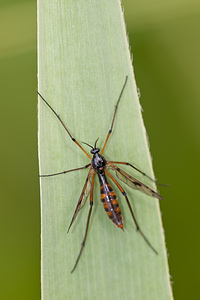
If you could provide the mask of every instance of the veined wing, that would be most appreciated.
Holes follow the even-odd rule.
[[[84,188],[81,195],[82,197],[82,199],[78,208],[78,211],[77,214],[82,207],[83,209],[83,207],[85,204],[89,195],[91,190],[92,176],[90,176],[94,173],[92,172],[91,172],[88,178],[88,179],[85,189]]]
[[[134,178],[127,173],[122,170],[113,164],[112,163],[108,163],[108,168],[115,170],[117,177],[122,181],[129,186],[134,189],[140,190],[142,192],[146,194],[157,198],[161,200],[163,200],[163,198],[157,193],[149,187],[138,180]]]
[[[74,221],[77,216],[78,213],[83,206],[84,206],[89,195],[91,190],[92,178],[92,176],[91,176],[94,172],[94,170],[90,169],[90,170],[87,177],[81,194],[77,205],[75,210],[70,224],[68,230],[68,232]]]

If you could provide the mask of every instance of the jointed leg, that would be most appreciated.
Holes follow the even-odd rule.
[[[131,206],[125,191],[124,190],[111,174],[109,173],[105,170],[105,173],[112,179],[119,189],[126,199],[127,203],[133,219],[135,223],[137,231],[139,232],[149,246],[157,255],[158,253],[148,240],[144,234],[141,230],[137,221],[135,217]]]
[[[66,174],[66,173],[79,170],[88,168],[91,164],[88,164],[83,167],[78,168],[65,171],[57,173],[45,175],[39,175],[39,177],[48,177],[62,174]]]
[[[37,92],[40,97],[46,104],[48,106],[58,119],[64,128],[65,129],[72,140],[72,141],[76,143],[87,156],[91,159],[91,157],[82,147],[70,133],[68,129],[63,122],[60,117],[50,105],[38,91]]]
[[[72,273],[75,269],[78,263],[82,253],[83,249],[84,248],[87,236],[89,224],[91,214],[93,205],[93,190],[94,182],[95,172],[92,177],[91,193],[90,194],[90,207],[87,221],[85,233],[83,241],[81,247],[80,251],[74,266],[71,272]]]
[[[102,155],[104,151],[106,145],[112,131],[114,123],[117,110],[118,106],[119,103],[124,90],[125,86],[127,82],[128,76],[126,76],[125,81],[119,96],[117,103],[115,107],[115,109],[111,125],[111,127],[107,135],[104,145],[102,149],[101,154]]]

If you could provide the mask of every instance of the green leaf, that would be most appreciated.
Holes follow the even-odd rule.
[[[39,91],[60,116],[70,132],[79,142],[83,141],[92,145],[99,136],[98,147],[102,147],[110,127],[115,105],[127,74],[128,80],[117,113],[113,131],[104,153],[105,159],[130,162],[153,177],[152,165],[135,82],[120,1],[114,0],[102,0],[84,1],[78,0],[42,1],[38,0],[38,69]],[[68,234],[67,230],[87,176],[88,170],[79,171],[57,176],[40,178],[41,189],[42,253],[42,294],[44,300],[59,299],[146,299],[172,299],[164,239],[158,200],[133,189],[120,182],[125,189],[139,224],[142,230],[159,253],[158,256],[150,249],[136,229],[125,199],[115,185],[111,183],[118,197],[124,220],[124,232],[113,225],[107,216],[100,201],[99,183],[96,176],[94,192],[94,205],[86,243],[82,256],[74,273],[70,273],[78,255],[84,235],[89,207],[89,200],[83,207]],[[72,141],[56,117],[39,97],[39,174],[50,174],[83,166],[89,162],[88,157]],[[155,189],[154,185],[126,165],[124,170]],[[82,144],[86,151],[91,149]]]

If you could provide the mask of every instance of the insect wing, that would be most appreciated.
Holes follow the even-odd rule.
[[[86,202],[91,190],[92,178],[91,174],[88,179],[88,181],[83,194],[82,199],[79,206],[77,213],[78,213],[80,209],[82,209]]]
[[[73,223],[76,218],[78,213],[80,210],[84,205],[85,204],[88,197],[90,193],[91,189],[92,182],[92,178],[91,176],[94,172],[90,169],[89,173],[88,175],[84,186],[80,197],[77,205],[72,218],[71,222],[69,226],[68,231],[68,233]]]
[[[122,181],[129,186],[134,189],[140,190],[142,192],[146,194],[157,198],[161,200],[163,200],[163,198],[157,193],[146,185],[141,182],[138,180],[134,178],[122,170],[114,165],[109,164],[109,167],[114,170],[116,171],[116,176]]]

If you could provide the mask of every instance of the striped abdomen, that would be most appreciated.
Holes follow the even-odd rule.
[[[119,205],[115,193],[110,185],[107,181],[106,176],[105,178],[105,173],[100,173],[102,174],[98,174],[99,179],[100,183],[100,186],[101,200],[103,204],[105,210],[108,216],[114,224],[122,229],[123,229],[123,219]]]

